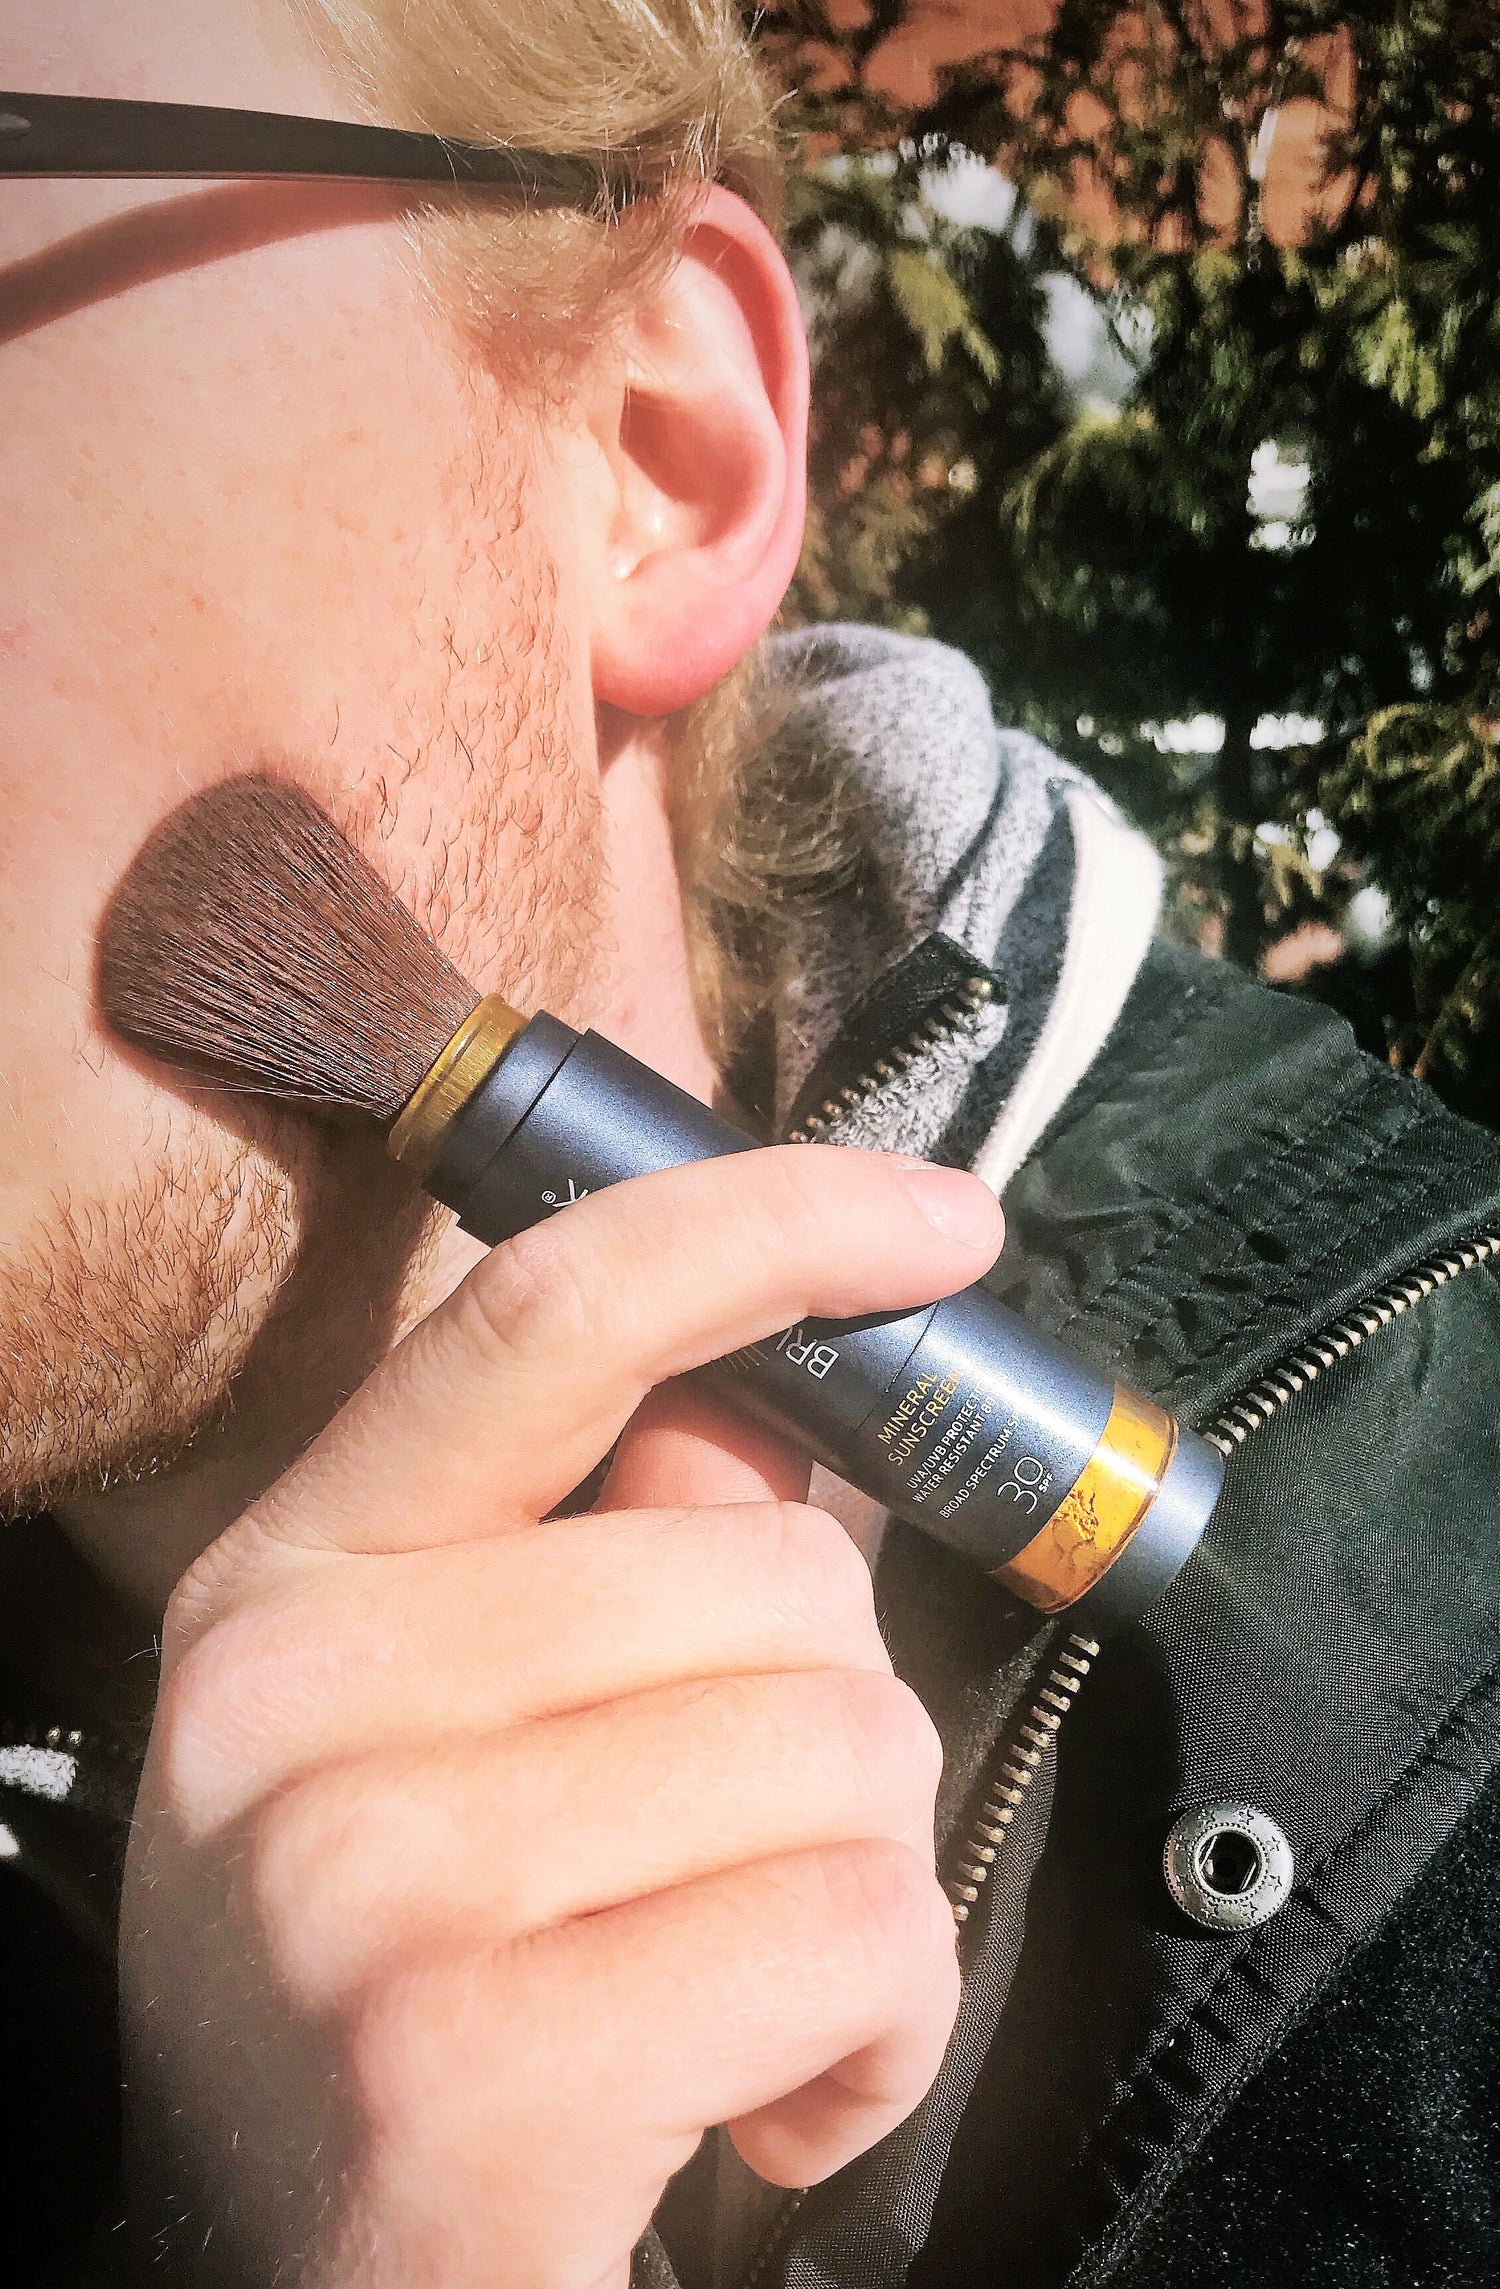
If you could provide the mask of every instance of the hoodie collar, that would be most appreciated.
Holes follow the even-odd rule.
[[[983,677],[963,655],[937,643],[870,628],[828,626],[778,638],[772,664],[784,696],[773,747],[781,783],[836,777],[852,791],[853,890],[793,919],[775,1025],[775,1109],[778,1134],[806,1123],[841,1142],[965,1161],[1002,1191],[1108,1037],[1151,941],[1160,911],[1162,868],[1155,851],[1084,774],[1023,731],[998,725]]]

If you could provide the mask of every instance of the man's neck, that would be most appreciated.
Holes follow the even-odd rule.
[[[603,777],[605,833],[614,952],[605,996],[594,1022],[610,1039],[706,1103],[715,1098],[718,1076],[695,1002],[676,853],[673,845],[666,789],[667,762],[657,739],[639,729],[608,754]]]

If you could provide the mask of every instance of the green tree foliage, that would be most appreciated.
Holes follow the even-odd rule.
[[[919,583],[939,535],[965,500],[1014,476],[1067,426],[1066,396],[1044,341],[1047,309],[1037,227],[1017,209],[1014,229],[984,232],[954,224],[929,195],[948,160],[944,138],[920,148],[910,135],[911,115],[867,86],[866,71],[907,15],[905,0],[886,0],[859,23],[838,27],[819,0],[756,14],[757,27],[796,94],[790,116],[801,133],[805,162],[791,184],[786,238],[803,293],[817,374],[812,426],[810,531],[793,601],[800,616],[866,618],[920,632],[936,623]],[[986,593],[1001,586],[1002,534],[981,574]],[[947,598],[938,597],[936,622],[945,620]]]
[[[1047,34],[1026,49],[998,49],[951,71],[920,113],[872,92],[874,71],[910,6],[887,0],[852,26],[813,3],[769,11],[762,31],[795,90],[806,151],[791,228],[818,349],[817,516],[797,602],[811,617],[843,612],[933,629],[982,661],[1002,707],[1083,760],[1157,836],[1173,862],[1176,926],[1255,963],[1309,924],[1327,961],[1307,982],[1349,1010],[1368,1042],[1494,1120],[1500,1112],[1500,59],[1494,0],[1063,0]],[[1315,215],[1295,247],[1271,243],[1261,209],[1263,163],[1286,104],[1312,98],[1328,122]],[[1103,398],[1065,383],[1047,349],[1049,310],[1062,273],[1088,290],[1124,379]],[[955,149],[994,159],[1025,195],[1004,230],[961,230],[936,211],[934,181]],[[1362,885],[1385,894],[1391,922],[1379,954],[1354,951],[1347,910]],[[1208,716],[1225,726],[1217,753],[1183,753],[1161,727]],[[1265,745],[1266,718],[1303,723],[1301,744]]]

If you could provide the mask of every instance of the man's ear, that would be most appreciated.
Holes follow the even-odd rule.
[[[741,199],[718,186],[703,195],[678,258],[633,310],[592,402],[591,426],[604,462],[607,544],[595,561],[591,602],[591,660],[595,701],[639,717],[664,717],[701,697],[737,663],[771,623],[797,566],[805,513],[808,352],[796,291],[775,239]]]

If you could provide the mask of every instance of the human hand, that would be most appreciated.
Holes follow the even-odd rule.
[[[717,2122],[762,2175],[788,2185],[818,2181],[901,2121],[932,2082],[959,1993],[951,1914],[933,1870],[932,1810],[942,1755],[929,1719],[889,1668],[864,1562],[832,1519],[801,1504],[806,1464],[675,1377],[799,1319],[909,1307],[970,1283],[996,1253],[999,1213],[978,1180],[866,1154],[799,1146],[676,1169],[590,1198],[496,1252],[392,1354],[295,1467],[203,1555],[180,1584],[167,1618],[161,1697],[127,1875],[122,1970],[139,2215],[190,2282],[276,2279],[330,2289],[616,2289],[667,2180]],[[580,1518],[546,1517],[623,1433],[600,1505]]]

